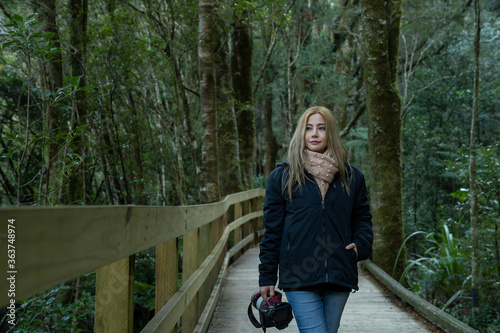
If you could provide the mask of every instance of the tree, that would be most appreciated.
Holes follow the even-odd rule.
[[[464,321],[470,318],[471,224],[469,180],[471,113],[462,111],[474,105],[471,80],[473,76],[473,1],[405,1],[401,18],[401,45],[399,58],[394,51],[398,15],[395,0],[384,6],[378,1],[344,0],[340,1],[260,0],[232,2],[214,1],[213,44],[203,46],[214,52],[215,82],[206,87],[216,92],[216,130],[210,117],[201,119],[207,107],[204,71],[198,52],[199,40],[200,0],[143,0],[96,0],[89,7],[86,0],[0,1],[0,68],[0,150],[0,190],[0,205],[65,203],[76,202],[95,205],[144,203],[146,193],[149,205],[189,205],[208,200],[204,181],[212,182],[206,166],[213,165],[214,153],[207,150],[216,132],[220,192],[224,195],[246,189],[251,180],[263,187],[266,173],[285,158],[290,132],[301,109],[313,105],[324,105],[334,111],[350,154],[350,160],[367,175],[378,235],[375,242],[384,241],[381,230],[387,214],[400,215],[400,202],[386,203],[400,192],[400,149],[403,155],[403,217],[405,233],[422,232],[406,242],[409,261],[426,255],[421,245],[430,244],[422,235],[437,235],[446,224],[453,234],[460,264],[458,281],[467,281],[456,291],[457,277],[449,280],[444,272],[439,277],[450,286],[444,293],[437,283],[432,296],[422,270],[410,270],[408,280],[414,291],[441,306],[457,295],[446,309]],[[498,279],[500,267],[498,149],[500,67],[497,27],[498,5],[492,0],[482,2],[479,111],[476,117],[478,221],[478,292],[481,303],[480,326],[498,332]],[[67,313],[73,322],[73,309],[46,317],[38,325],[39,309],[53,310],[62,303],[48,301],[54,290],[23,316],[23,329],[29,331],[55,328]],[[80,290],[81,306],[88,309],[86,319],[92,316],[92,285]],[[49,90],[53,82],[48,65],[62,65],[59,88]],[[380,252],[396,254],[400,241],[396,236],[393,245],[381,250],[376,243],[375,259],[381,264]],[[376,21],[361,20],[361,10],[377,6]],[[32,19],[56,23],[59,37],[49,31],[45,24],[27,23]],[[374,55],[361,64],[359,48],[365,44],[360,35],[369,45],[364,51]],[[48,115],[63,120],[48,133]],[[2,25],[18,15],[26,19],[11,27]],[[381,45],[371,34],[375,24],[380,27]],[[395,81],[399,82],[403,105],[398,107]],[[90,319],[74,328],[92,331]],[[60,154],[49,159],[48,143]],[[190,249],[194,264],[200,259],[197,249]],[[143,307],[138,322],[152,313]],[[368,165],[368,142],[372,156],[372,171]],[[255,144],[246,156],[240,149]],[[49,181],[45,168],[52,162]],[[69,170],[85,172],[71,177]],[[399,126],[397,108],[403,109]],[[398,135],[404,143],[397,149]],[[391,158],[395,164],[384,164]]]
[[[373,214],[374,232],[374,243],[373,258],[376,263],[387,272],[392,272],[397,253],[404,241],[404,231],[402,217],[402,170],[401,147],[401,102],[398,91],[397,79],[400,23],[402,8],[402,1],[362,0],[363,50],[364,82],[366,90],[369,128],[369,149],[371,173],[370,178],[370,202]],[[396,276],[399,277],[406,267],[406,255],[404,251],[396,267]]]
[[[198,46],[198,55],[200,71],[200,106],[203,132],[202,145],[202,164],[201,171],[202,178],[201,203],[207,203],[217,201],[220,197],[218,162],[217,135],[217,121],[215,71],[215,57],[214,52],[215,44],[215,26],[213,10],[214,2],[210,1],[200,0],[199,6],[200,10],[199,27],[200,36]]]
[[[265,161],[264,172],[267,177],[276,166],[276,156],[280,148],[273,131],[272,121],[273,107],[273,95],[271,83],[272,79],[273,67],[269,67],[265,72],[263,79],[263,126],[263,130],[265,146]]]
[[[71,33],[70,38],[73,51],[71,54],[71,77],[78,77],[78,86],[83,89],[86,85],[85,69],[86,65],[86,56],[88,8],[88,0],[70,0],[70,8],[71,18],[70,29]],[[70,178],[67,191],[69,197],[68,202],[72,203],[77,202],[86,202],[86,172],[74,172]],[[81,88],[76,94],[73,104],[73,114],[71,124],[72,128],[86,124],[87,113],[86,96],[86,92]],[[76,146],[75,153],[81,156],[85,156],[85,147],[84,145],[85,137],[83,133],[73,142]]]
[[[217,34],[218,34],[215,57],[216,84],[217,86],[217,116],[218,152],[219,170],[225,170],[219,174],[221,190],[221,195],[225,195],[238,192],[243,189],[241,175],[239,139],[236,115],[232,93],[232,85],[229,61],[229,46],[227,42],[228,39],[226,35],[227,28],[223,15],[217,16]],[[215,6],[220,7],[221,3],[219,0]]]
[[[232,41],[233,47],[233,52],[231,58],[232,77],[235,105],[235,110],[237,121],[240,149],[240,160],[243,188],[248,189],[252,188],[253,180],[253,171],[255,151],[255,118],[253,106],[252,63],[253,46],[252,35],[250,24],[250,13],[247,7],[247,1],[237,0],[234,7],[237,20],[235,24]]]
[[[46,171],[46,195],[49,196],[51,203],[60,203],[61,197],[58,189],[63,186],[58,178],[57,171],[57,163],[64,158],[61,153],[60,147],[55,143],[56,139],[54,137],[59,133],[66,133],[68,129],[67,123],[69,119],[66,113],[66,110],[57,106],[47,110],[45,118],[46,129],[49,134],[49,142],[46,148],[45,155]],[[56,18],[56,0],[38,0],[35,5],[40,14],[40,20],[45,22],[42,30],[53,34],[54,46],[60,50],[61,46]],[[45,75],[44,86],[49,92],[54,92],[63,86],[63,67],[61,53],[56,53],[47,65]]]
[[[472,268],[472,311],[473,321],[476,326],[479,314],[479,294],[478,290],[479,280],[479,274],[478,251],[479,247],[478,240],[478,196],[476,182],[476,144],[477,122],[479,106],[479,68],[480,46],[480,38],[481,26],[480,15],[481,11],[480,6],[480,0],[474,0],[475,35],[474,44],[474,70],[473,93],[473,101],[471,125],[470,138],[470,157],[469,174],[471,202],[470,213],[471,226],[472,246],[472,258],[471,262]]]
[[[352,12],[359,7],[358,1],[347,1],[341,1],[341,7],[339,17],[337,18],[334,45],[334,50],[336,51],[337,57],[335,65],[335,69],[338,85],[335,103],[332,110],[338,121],[338,125],[340,129],[344,129],[347,125],[348,106],[352,98],[352,86],[356,75],[359,71],[354,72],[353,64],[359,65],[354,60],[356,45],[352,31],[359,23],[360,16]]]

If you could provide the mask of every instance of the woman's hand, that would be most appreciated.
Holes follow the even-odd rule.
[[[352,243],[347,246],[346,247],[347,251],[348,250],[354,249],[356,254],[356,262],[358,259],[358,253],[357,249],[356,244]]]
[[[276,286],[261,286],[263,287],[259,287],[259,291],[264,301],[265,302],[266,302],[268,297],[267,298],[267,294],[269,291],[270,297],[276,296],[275,295],[274,291],[275,287]]]

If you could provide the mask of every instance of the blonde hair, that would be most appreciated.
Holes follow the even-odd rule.
[[[334,116],[330,110],[324,107],[319,106],[315,106],[306,110],[299,119],[288,149],[288,178],[284,187],[288,187],[288,193],[290,201],[292,201],[292,190],[296,184],[300,190],[305,181],[305,170],[303,164],[306,160],[305,155],[305,134],[308,117],[314,114],[320,114],[324,118],[326,127],[327,137],[327,150],[336,162],[339,170],[340,176],[347,190],[350,195],[349,182],[346,175],[346,168],[351,169],[348,158],[348,152],[341,140]]]

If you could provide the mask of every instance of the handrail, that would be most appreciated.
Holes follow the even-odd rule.
[[[398,296],[402,301],[409,304],[426,318],[446,331],[456,333],[468,333],[479,332],[442,310],[410,291],[406,289],[389,275],[370,260],[362,261],[362,266],[366,268],[372,275],[394,294]]]
[[[101,267],[185,234],[222,216],[232,204],[264,195],[264,189],[255,189],[249,191],[228,195],[220,202],[201,205],[168,207],[158,206],[84,206],[44,207],[18,207],[0,208],[0,221],[5,222],[9,219],[15,219],[18,230],[16,234],[16,258],[18,274],[16,282],[16,298],[21,299]],[[5,292],[0,297],[0,306],[6,306],[9,301]],[[0,231],[0,243],[7,242],[6,228]],[[7,264],[7,251],[0,251],[0,261]],[[7,279],[0,279],[0,290],[7,290]]]
[[[187,306],[191,301],[212,269],[215,265],[216,260],[221,254],[229,237],[229,233],[238,227],[247,222],[263,215],[261,211],[248,214],[227,225],[221,238],[212,252],[200,266],[182,286],[179,290],[163,307],[141,332],[146,333],[158,331],[164,332],[168,332],[173,328],[182,315]]]
[[[210,275],[218,260],[226,246],[230,232],[262,216],[261,199],[265,193],[265,189],[255,189],[248,191],[228,195],[222,201],[210,204],[172,207],[144,206],[80,206],[50,207],[18,207],[0,208],[0,222],[15,218],[16,232],[16,268],[18,272],[16,279],[16,299],[19,300],[94,270],[110,267],[112,280],[117,275],[112,272],[125,260],[136,253],[161,245],[205,226],[223,223],[221,217],[226,214],[231,206],[238,204],[237,220],[228,224],[222,235],[216,236],[216,246],[203,263],[187,280],[156,316],[150,327],[170,309],[168,316],[177,322],[194,296]],[[7,227],[0,231],[0,244],[7,242]],[[0,296],[0,306],[6,306],[10,302],[5,293]],[[7,263],[6,251],[0,251],[0,262]],[[0,283],[1,290],[7,290],[7,279],[2,279]],[[183,299],[183,306],[172,307],[176,300]],[[160,321],[173,327],[170,320],[163,317]],[[238,244],[238,247],[252,239],[253,235]],[[248,208],[245,216],[241,210],[244,204]],[[245,227],[246,233],[242,236],[247,236],[250,228]],[[253,234],[258,226],[254,223]],[[255,212],[249,212],[250,205]]]

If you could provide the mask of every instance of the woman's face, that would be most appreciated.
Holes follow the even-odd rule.
[[[326,123],[323,116],[319,113],[315,113],[308,117],[306,126],[305,135],[304,139],[306,148],[312,151],[320,153],[324,153],[327,147],[327,140]]]

